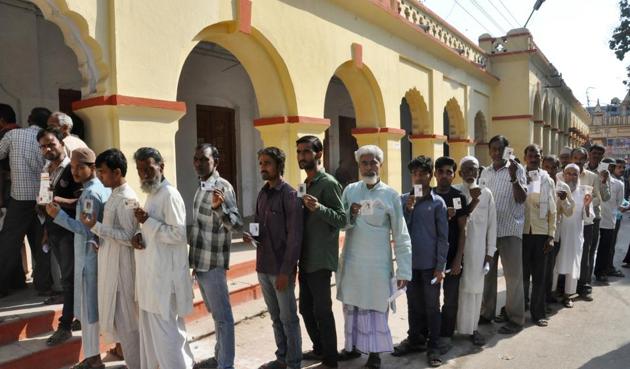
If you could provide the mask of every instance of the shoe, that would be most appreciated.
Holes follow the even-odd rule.
[[[72,337],[72,335],[71,331],[65,329],[59,328],[47,339],[46,344],[49,346],[53,346],[61,343],[64,342]]]
[[[584,293],[579,295],[580,298],[585,301],[590,302],[594,300],[591,294],[589,293]]]
[[[341,350],[338,355],[338,361],[347,361],[355,359],[360,357],[361,353],[355,349],[354,350],[354,347],[352,351],[348,351],[344,349]]]
[[[367,361],[364,367],[366,369],[380,369],[381,365],[381,360],[379,354],[375,353],[370,353]]]
[[[569,308],[573,308],[573,303],[572,299],[568,298],[565,298],[563,301],[563,303],[564,307]]]
[[[477,331],[474,331],[472,335],[470,337],[473,344],[473,345],[477,346],[481,346],[485,345],[486,341],[484,337]]]
[[[443,363],[440,357],[440,354],[438,350],[430,350],[427,355],[427,361],[429,366],[432,367],[438,367],[442,365]]]
[[[607,276],[603,275],[599,275],[601,276],[596,276],[596,281],[602,285],[609,285]]]
[[[81,331],[81,322],[79,320],[75,319],[72,323],[71,326],[71,330],[74,331]]]
[[[622,278],[626,275],[619,270],[615,269],[614,270],[608,273],[607,272],[607,276],[612,277]]]
[[[314,350],[310,350],[312,351],[304,352],[302,355],[302,360],[313,361],[322,361],[323,359],[323,355],[320,354],[315,352]]]
[[[105,369],[105,365],[101,362],[100,365],[94,366],[92,366],[89,362],[89,358],[87,359],[85,359],[79,363],[71,367],[71,369]]]
[[[502,307],[500,311],[500,314],[494,318],[494,321],[497,323],[503,323],[508,322],[509,319],[508,319],[505,307]]]
[[[411,353],[420,352],[426,351],[426,344],[420,343],[413,343],[407,338],[400,342],[400,344],[394,347],[394,351],[392,352],[392,356],[401,357]]]
[[[217,360],[213,357],[207,359],[194,364],[192,369],[213,369],[218,368],[218,364]]]
[[[540,319],[536,321],[535,320],[534,324],[540,327],[547,327],[549,322],[548,321],[547,319]]]
[[[478,324],[481,325],[488,325],[492,323],[492,319],[489,319],[483,316],[480,316],[479,319]]]
[[[273,361],[268,362],[260,366],[258,369],[286,369],[287,367],[288,366],[284,363],[277,360],[273,360]]]
[[[503,334],[515,334],[520,332],[523,328],[523,327],[518,325],[511,322],[508,322],[508,323],[501,327],[498,331],[498,333]]]

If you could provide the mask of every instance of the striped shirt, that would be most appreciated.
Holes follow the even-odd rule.
[[[0,142],[0,160],[9,157],[11,182],[11,197],[16,200],[23,201],[35,201],[39,192],[40,175],[45,164],[45,160],[40,150],[36,137],[40,128],[34,125],[27,128],[14,129],[6,133]]]
[[[497,170],[491,165],[485,168],[481,174],[480,179],[485,179],[487,187],[492,193],[495,199],[497,214],[497,238],[512,236],[522,238],[523,229],[525,220],[525,204],[515,202],[513,191],[513,186],[509,172],[509,160],[505,165]],[[523,167],[518,165],[516,176],[519,183],[524,187],[528,184]]]
[[[189,258],[190,266],[196,271],[204,272],[216,267],[229,268],[229,260],[232,235],[232,230],[243,226],[237,206],[236,197],[232,185],[227,181],[219,176],[219,172],[215,170],[205,184],[206,188],[211,190],[205,190],[200,187],[196,191],[193,202],[193,221],[189,239],[190,249]],[[219,209],[212,209],[212,193],[214,188],[222,188],[225,196],[225,200]]]

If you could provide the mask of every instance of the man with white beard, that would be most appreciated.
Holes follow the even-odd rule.
[[[497,228],[496,207],[493,195],[487,187],[480,188],[476,183],[480,167],[477,159],[472,156],[465,156],[460,162],[460,169],[459,174],[463,181],[460,191],[466,196],[470,214],[468,218],[465,249],[460,287],[457,320],[457,331],[461,334],[470,335],[473,344],[480,346],[485,344],[485,339],[477,330],[481,308],[484,284],[485,267],[486,263],[490,265],[496,250],[496,240]]]
[[[144,147],[137,150],[134,155],[137,171],[141,181],[141,190],[147,194],[145,206],[134,210],[135,218],[141,225],[141,232],[136,234],[131,241],[135,249],[136,271],[136,292],[139,309],[140,352],[142,369],[190,369],[193,365],[192,353],[186,340],[186,332],[184,324],[184,316],[192,311],[192,284],[188,265],[188,253],[184,202],[179,192],[163,177],[164,161],[159,151],[153,148]]]
[[[376,145],[367,145],[359,148],[354,154],[358,163],[362,180],[351,184],[343,191],[342,200],[346,214],[347,223],[345,243],[341,256],[339,271],[337,275],[337,299],[343,303],[345,323],[345,349],[339,354],[339,362],[357,357],[362,353],[370,354],[365,367],[375,369],[381,368],[380,352],[393,352],[392,336],[388,326],[389,297],[398,289],[404,288],[412,277],[411,262],[411,242],[398,193],[379,179],[379,171],[383,162],[383,151]],[[393,253],[395,253],[397,271],[393,266]]]
[[[579,180],[580,172],[579,166],[575,164],[568,164],[564,169],[558,180],[564,181],[570,188],[575,205],[573,213],[569,216],[564,216],[561,221],[559,231],[560,232],[561,246],[556,261],[554,272],[554,289],[559,275],[565,275],[564,296],[563,303],[565,307],[570,308],[574,306],[570,296],[576,293],[578,281],[580,274],[580,267],[582,256],[584,237],[582,230],[585,222],[593,219],[595,215],[591,202],[593,198],[592,194],[593,188],[589,186],[581,185]]]

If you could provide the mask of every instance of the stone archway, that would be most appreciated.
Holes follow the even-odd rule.
[[[433,128],[430,123],[429,114],[426,102],[420,92],[416,88],[412,88],[405,93],[405,99],[408,105],[411,115],[412,127],[412,134],[417,135],[426,135],[433,134]]]
[[[357,128],[376,128],[385,127],[385,112],[383,100],[380,88],[374,76],[367,65],[363,64],[359,67],[354,61],[347,61],[338,67],[333,74],[342,81],[346,87],[352,100],[356,116],[356,122]]]

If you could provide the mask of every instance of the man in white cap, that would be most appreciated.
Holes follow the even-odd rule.
[[[459,174],[463,181],[460,191],[465,195],[469,208],[469,216],[467,222],[467,228],[463,266],[460,287],[457,320],[457,331],[461,334],[471,335],[472,343],[479,346],[485,344],[485,338],[477,331],[482,302],[485,273],[491,263],[496,250],[497,226],[496,207],[493,195],[487,187],[479,187],[476,182],[480,166],[478,160],[472,156],[467,156],[461,159]]]

